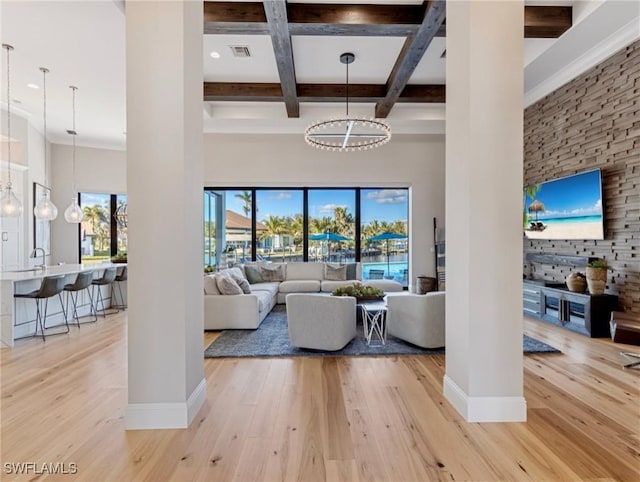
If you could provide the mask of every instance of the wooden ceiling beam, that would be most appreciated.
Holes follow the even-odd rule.
[[[282,92],[287,112],[288,118],[295,118],[299,117],[299,102],[297,96],[295,71],[291,37],[289,30],[287,10],[287,4],[285,0],[264,0],[263,5],[270,31],[277,66],[282,87]]]
[[[281,102],[283,98],[281,87],[279,83],[222,83],[204,82],[204,101],[262,101]],[[297,84],[298,101],[302,102],[344,102],[346,97],[346,86],[342,84]],[[445,85],[415,85],[406,86],[397,102],[432,103],[445,103]],[[386,85],[368,84],[349,84],[349,96],[350,102],[360,103],[377,102],[385,97]]]
[[[524,23],[525,25],[525,38],[558,38],[572,26],[572,7],[568,6],[526,6]]]
[[[208,2],[204,1],[204,23],[203,34],[235,34],[268,35],[269,29],[263,5],[261,2],[249,2],[245,3],[231,2]]]
[[[428,4],[421,27],[415,35],[407,38],[392,70],[387,82],[387,90],[385,98],[376,104],[375,118],[386,118],[395,104],[430,44],[444,21],[446,13],[446,4],[444,0],[431,0]]]
[[[416,34],[422,23],[425,9],[424,5],[343,5],[295,3],[286,5],[290,35],[345,36],[410,36]],[[268,35],[270,32],[262,2],[204,2],[204,34],[225,34]],[[572,6],[524,6],[525,23],[524,34],[525,38],[557,38],[572,26]],[[446,26],[444,22],[435,35],[440,37],[446,36]]]

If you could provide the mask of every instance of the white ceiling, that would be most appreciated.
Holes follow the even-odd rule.
[[[28,88],[27,83],[42,84],[41,65],[52,71],[47,77],[48,116],[48,139],[56,143],[70,143],[70,137],[65,131],[71,127],[71,84],[77,85],[77,141],[79,145],[124,149],[126,140],[125,89],[125,20],[120,0],[87,1],[1,1],[0,6],[2,43],[11,43],[15,48],[11,56],[11,94],[16,101],[12,108],[30,119],[37,129],[42,125],[42,91]],[[640,37],[640,2],[611,0],[567,1],[526,1],[526,4],[574,5],[574,26],[559,39],[526,39],[524,56],[527,104],[533,102],[615,51]],[[404,38],[295,36],[293,40],[294,60],[298,83],[344,83],[345,67],[339,61],[340,53],[348,51],[356,53],[356,62],[350,66],[350,82],[384,84],[388,78]],[[206,81],[223,82],[279,82],[278,74],[270,38],[265,36],[204,35],[203,40],[203,73]],[[206,132],[302,132],[309,122],[344,110],[344,104],[301,103],[301,119],[287,119],[284,103],[219,102],[204,104],[204,126]],[[444,104],[403,104],[395,105],[388,119],[395,133],[444,133]],[[435,38],[409,83],[445,83],[444,38]],[[232,57],[229,45],[248,45],[252,54],[251,59]],[[362,3],[358,1],[333,0],[288,0],[299,3]],[[381,0],[367,3],[392,4],[421,4],[422,0]],[[357,104],[352,111],[373,116],[373,104]],[[212,59],[209,54],[213,49],[221,54],[219,59]],[[5,67],[6,59],[3,51],[3,84],[6,78]],[[2,100],[7,100],[3,85]]]

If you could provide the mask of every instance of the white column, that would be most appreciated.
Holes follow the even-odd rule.
[[[164,428],[183,428],[188,426],[204,401],[206,393],[203,365],[203,208],[202,47],[203,1],[133,1],[126,4],[127,64],[127,149],[129,296],[128,323],[128,404],[126,412],[126,428],[131,429]]]
[[[468,421],[522,421],[526,419],[526,404],[523,393],[522,313],[523,91],[523,18],[524,6],[522,1],[458,1],[447,1],[447,64],[446,143],[446,234],[447,247],[446,354],[445,396]]]

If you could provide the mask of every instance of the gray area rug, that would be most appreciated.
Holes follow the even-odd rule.
[[[367,345],[364,338],[362,324],[358,322],[356,338],[341,350],[334,352],[302,349],[290,346],[288,336],[286,310],[285,305],[277,305],[256,330],[224,330],[217,339],[213,341],[205,351],[205,358],[231,357],[318,356],[420,355],[437,354],[445,354],[444,348],[438,349],[425,349],[408,343],[392,336],[388,336],[385,345],[377,344]],[[556,348],[523,334],[523,353],[561,353]]]

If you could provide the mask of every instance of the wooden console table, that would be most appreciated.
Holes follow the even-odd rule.
[[[609,322],[612,311],[616,310],[618,303],[618,297],[614,295],[593,295],[571,292],[563,284],[547,284],[531,280],[523,280],[523,313],[528,316],[540,319],[593,338],[610,336]]]

